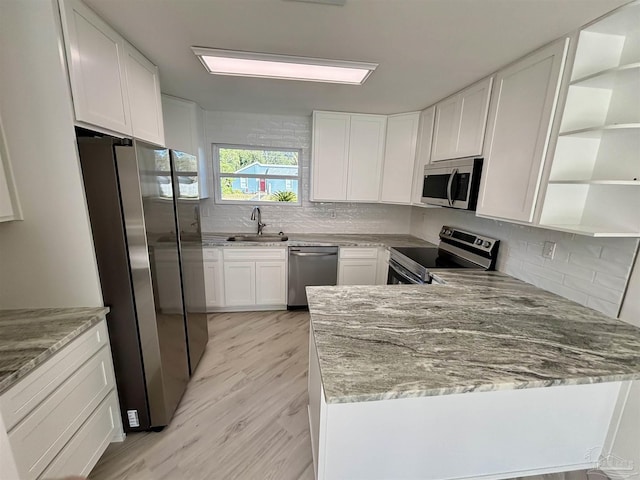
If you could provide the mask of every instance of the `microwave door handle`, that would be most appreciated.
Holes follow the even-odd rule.
[[[451,191],[454,178],[457,173],[458,169],[454,168],[449,176],[449,178],[447,188],[447,198],[449,205],[449,206],[453,206],[452,193],[452,191]]]

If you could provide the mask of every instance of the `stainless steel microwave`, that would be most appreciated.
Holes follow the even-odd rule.
[[[466,158],[458,160],[444,161],[425,166],[422,196],[422,203],[466,210],[476,210],[483,160],[482,158]]]

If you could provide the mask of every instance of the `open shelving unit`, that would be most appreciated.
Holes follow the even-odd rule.
[[[541,226],[584,235],[616,237],[640,237],[640,2],[634,2],[580,31],[558,138],[552,164],[540,221]]]

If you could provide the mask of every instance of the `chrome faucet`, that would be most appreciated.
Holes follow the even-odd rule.
[[[267,226],[265,223],[262,223],[261,215],[261,211],[259,207],[258,206],[254,206],[250,217],[252,221],[256,221],[257,219],[257,235],[262,235],[264,227]]]

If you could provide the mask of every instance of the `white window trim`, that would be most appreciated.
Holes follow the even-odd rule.
[[[277,147],[273,147],[250,145],[234,144],[212,143],[212,157],[214,180],[214,201],[216,204],[229,205],[249,205],[253,204],[262,205],[287,206],[302,206],[302,168],[301,164],[302,154],[302,149],[298,148]],[[281,151],[290,152],[294,151],[298,152],[298,176],[277,175],[235,174],[221,174],[220,169],[218,150],[221,148],[230,148],[250,150],[260,150]],[[297,202],[260,201],[238,200],[223,200],[220,185],[220,179],[229,177],[262,178],[291,180],[289,181],[298,180]]]

